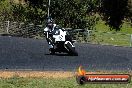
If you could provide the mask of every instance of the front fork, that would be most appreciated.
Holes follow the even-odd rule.
[[[64,44],[64,46],[67,50],[69,52],[71,48],[74,49],[75,49],[75,48],[74,44],[69,41],[66,41]]]

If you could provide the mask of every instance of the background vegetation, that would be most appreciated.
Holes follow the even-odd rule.
[[[105,23],[109,25],[111,29],[120,30],[120,26],[121,27],[124,20],[127,21],[132,21],[132,0],[55,0],[51,0],[50,12],[50,16],[56,20],[54,21],[64,27],[79,28],[83,28],[94,29],[95,25],[99,19],[99,18],[105,21]],[[0,3],[0,18],[3,20],[7,20],[22,21],[31,22],[35,24],[44,24],[47,16],[48,0],[1,0]],[[17,2],[17,3],[14,2],[18,1]],[[99,14],[99,16],[96,15]]]
[[[121,45],[125,45],[129,46],[130,44],[130,34],[132,34],[132,0],[51,0],[50,11],[50,16],[54,19],[55,23],[56,23],[65,28],[81,29],[92,30],[93,30],[93,35],[89,37],[86,33],[86,35],[84,34],[78,33],[73,37],[76,37],[78,41],[83,42],[91,42],[97,44],[108,44]],[[10,28],[10,33],[14,35],[15,34],[19,36],[28,37],[32,37],[39,38],[43,37],[43,28],[45,27],[45,23],[47,16],[48,4],[48,0],[1,0],[0,3],[0,16],[1,22],[0,20],[0,25],[5,25],[4,21],[18,22],[17,26]],[[42,28],[39,28],[35,26],[39,24],[43,25],[42,26]],[[116,33],[125,33],[129,35],[124,35],[120,34],[116,35]],[[32,22],[34,25],[30,26],[26,24],[31,24]],[[1,29],[0,27],[0,32],[2,32],[1,30],[6,29],[6,28]],[[24,22],[23,26],[19,23]],[[105,32],[107,32],[112,32],[109,34]],[[124,41],[121,40],[126,40]]]

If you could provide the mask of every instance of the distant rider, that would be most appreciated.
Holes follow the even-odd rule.
[[[49,37],[52,37],[52,32],[56,26],[57,25],[53,23],[53,19],[50,17],[48,17],[47,20],[46,24],[46,28],[44,28],[44,33],[46,37],[47,42],[48,42],[50,54],[52,54],[53,49],[54,51],[52,43],[49,39]]]

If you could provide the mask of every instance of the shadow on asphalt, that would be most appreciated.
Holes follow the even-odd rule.
[[[47,55],[58,56],[72,56],[74,55],[70,55],[65,53],[57,53],[53,54],[44,54]]]

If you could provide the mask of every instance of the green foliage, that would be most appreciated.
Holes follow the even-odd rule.
[[[1,0],[0,3],[0,19],[3,20],[11,20],[13,18],[12,13],[12,6],[10,0]]]
[[[27,15],[26,11],[27,13],[27,6],[25,5],[26,6],[19,4],[13,4],[12,6],[13,10],[12,13],[13,11],[14,21],[20,22],[19,21],[25,22],[27,18],[26,13]]]
[[[64,27],[79,28],[84,28],[93,29],[93,26],[95,26],[96,20],[96,16],[92,15],[93,14],[94,14],[94,10],[96,7],[95,2],[96,4],[97,0],[62,0],[64,1],[60,0],[51,0],[50,12],[50,16],[54,19],[55,19],[55,22],[60,25]],[[29,0],[30,7],[33,7],[35,9],[34,13],[33,17],[34,16],[37,16],[35,15],[36,13],[37,15],[38,16],[40,16],[39,12],[44,11],[45,11],[43,15],[40,18],[38,17],[35,18],[39,18],[40,21],[42,17],[42,19],[43,21],[45,17],[46,18],[47,15],[48,1],[44,0],[37,0],[39,1],[33,0]],[[47,5],[47,7],[44,7],[44,5]],[[92,14],[90,14],[91,12]]]
[[[109,26],[113,29],[120,30],[121,24],[122,24],[122,20],[123,20],[128,11],[128,7],[127,9],[128,4],[128,0],[100,0],[102,1],[101,12],[102,14],[103,12],[103,19],[107,22],[105,23],[109,24]]]
[[[50,9],[51,13],[51,17],[53,17],[57,23],[61,24],[64,27],[79,28],[86,28],[93,29],[90,27],[93,27],[95,25],[96,19],[93,18],[97,18],[95,16],[90,14],[91,12],[92,14],[92,12],[91,8],[88,8],[91,2],[87,0],[88,1],[74,0],[65,0],[63,1],[59,0],[55,0],[57,1],[53,1],[51,4],[51,8]]]
[[[123,22],[124,18],[128,18],[132,23],[132,0],[51,0],[50,12],[50,16],[54,19],[55,19],[55,23],[56,23],[63,27],[80,28],[84,29],[85,28],[91,30],[95,29],[96,22],[98,21],[100,16],[97,16],[98,12],[101,12],[101,16],[106,23],[107,24],[113,29],[120,30],[121,27]],[[1,0],[0,3],[0,19],[4,21],[8,20],[12,21],[33,23],[36,24],[44,24],[47,16],[48,4],[48,0],[26,0],[24,1],[28,1],[24,4],[13,3],[12,0]]]
[[[128,17],[132,24],[132,0],[128,0],[128,8],[129,12],[128,13]]]

